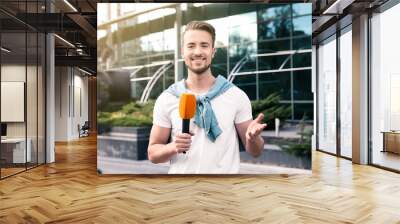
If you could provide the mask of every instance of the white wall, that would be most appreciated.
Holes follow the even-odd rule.
[[[18,81],[25,82],[25,73],[26,75],[25,69],[26,69],[25,65],[19,65],[15,64],[17,65],[2,65],[1,68],[1,81]],[[8,123],[7,128],[7,136],[10,137],[24,137],[25,135],[25,123],[23,122],[11,122],[13,123]],[[7,110],[7,108],[1,108],[1,110]]]
[[[56,130],[55,141],[68,141],[79,138],[78,124],[82,126],[88,119],[88,79],[80,71],[75,68],[69,67],[56,67],[56,81],[55,108]]]
[[[75,97],[74,95],[75,101],[75,116],[73,122],[73,127],[75,127],[73,130],[74,135],[78,136],[78,129],[76,128],[79,123],[82,126],[85,122],[89,120],[89,114],[88,109],[89,105],[88,98],[89,94],[88,89],[88,80],[87,76],[83,77],[79,75],[75,75],[74,83],[75,89]],[[76,100],[80,100],[81,111],[81,114],[78,107],[79,102]],[[77,90],[80,90],[80,99],[78,98],[78,94]],[[78,73],[81,74],[83,73]]]
[[[2,65],[1,68],[1,81],[12,81],[25,82],[26,69],[25,65],[11,64],[7,64],[9,65]],[[7,136],[10,137],[24,137],[25,135],[25,122],[9,122],[7,126]],[[7,108],[1,108],[1,110],[7,110]],[[28,70],[32,69],[28,65]],[[28,93],[28,98],[31,94]]]
[[[1,81],[1,108],[5,108],[1,110],[1,122],[24,122],[25,118],[24,118],[25,86],[25,82],[9,82]],[[36,109],[36,105],[35,106]]]
[[[66,67],[56,67],[55,70],[55,141],[68,141],[68,119],[69,115],[68,110],[69,104],[68,102],[69,98],[68,94],[69,90],[68,91],[70,80],[69,73],[69,69]]]
[[[44,127],[45,123],[43,109],[44,111],[44,79],[43,81],[44,74],[42,73],[41,66],[38,67],[29,65],[13,63],[15,64],[3,64],[1,67],[1,75],[2,87],[4,82],[22,82],[26,85],[26,99],[23,99],[22,105],[18,108],[12,108],[12,106],[4,106],[3,101],[2,103],[3,107],[1,107],[2,113],[22,113],[22,121],[14,122],[7,122],[7,137],[12,138],[24,138],[25,134],[29,140],[32,154],[32,162],[35,162],[38,157],[40,163],[44,163],[45,144],[44,135],[45,134]],[[20,89],[19,93],[24,95],[24,89]],[[7,95],[2,95],[2,98],[7,98]],[[2,89],[2,93],[4,94],[5,89]],[[24,118],[26,112],[26,120]],[[25,98],[24,96],[20,98]],[[19,110],[18,112],[14,110]]]
[[[11,64],[6,64],[1,66],[1,81],[18,82],[26,82],[25,80],[26,70],[27,69],[29,75],[32,70],[35,70],[36,73],[36,67],[29,66],[26,68],[25,65]],[[7,124],[7,136],[10,137],[25,137],[25,126],[26,126],[25,122],[12,122]],[[28,92],[27,94],[28,98],[27,100],[29,104],[32,100],[29,98],[32,97],[36,98],[36,92],[32,93]],[[28,121],[30,121],[34,120],[32,116],[33,114],[28,113]],[[1,108],[1,110],[7,110],[7,108]],[[32,127],[32,124],[27,127]],[[36,118],[35,116],[35,120],[36,122]],[[33,115],[36,116],[36,114]]]

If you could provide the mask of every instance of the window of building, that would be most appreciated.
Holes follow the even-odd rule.
[[[328,152],[336,154],[336,88],[336,36],[334,35],[325,42],[320,44],[318,50],[318,109],[319,113],[318,126],[318,149]]]
[[[340,39],[340,99],[340,149],[341,155],[348,158],[352,158],[352,38],[351,25],[344,30],[340,32],[342,32]]]
[[[291,10],[290,5],[286,4],[281,4],[283,5],[277,4],[270,4],[272,5],[268,5],[264,6],[267,8],[260,9],[258,15],[258,19],[260,22],[263,21],[273,20],[274,19],[286,17],[290,17]]]
[[[396,28],[400,19],[400,3],[387,10],[379,14],[374,15],[371,20],[372,28],[371,26],[372,34],[371,65],[372,69],[371,76],[371,119],[372,123],[371,127],[372,147],[372,163],[381,166],[397,170],[400,170],[400,106],[398,97],[400,94],[400,64],[398,60],[400,50],[400,46],[398,42],[400,38],[400,32]]]

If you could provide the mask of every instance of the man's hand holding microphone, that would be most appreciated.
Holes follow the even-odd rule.
[[[185,153],[190,149],[191,143],[191,136],[194,134],[182,133],[178,133],[177,135],[176,133],[175,139],[172,144],[173,144],[175,149],[176,153]]]
[[[192,94],[185,93],[180,96],[179,111],[180,116],[182,119],[182,133],[180,133],[176,134],[175,139],[172,143],[176,151],[176,153],[183,153],[185,154],[190,148],[192,142],[191,139],[194,133],[190,133],[190,119],[194,117],[196,110],[196,99],[194,95]]]

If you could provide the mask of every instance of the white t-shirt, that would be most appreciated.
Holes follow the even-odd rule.
[[[171,174],[224,174],[239,173],[239,165],[240,161],[239,152],[239,144],[238,135],[236,131],[235,124],[244,122],[252,119],[251,104],[249,98],[242,90],[234,85],[222,94],[212,99],[211,104],[222,132],[217,138],[215,142],[210,141],[206,135],[204,129],[197,126],[194,122],[194,117],[190,122],[190,132],[194,133],[190,149],[185,154],[181,153],[175,155],[171,158],[169,172]],[[174,141],[176,134],[182,132],[182,120],[179,115],[179,98],[169,93],[164,91],[156,101],[153,114],[153,124],[163,127],[171,128],[171,137]]]

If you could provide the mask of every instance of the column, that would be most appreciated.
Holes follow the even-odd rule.
[[[354,163],[361,164],[368,164],[368,14],[363,14],[357,18],[353,18],[352,31],[353,31],[352,38],[352,93],[353,97],[352,102],[352,159]]]

